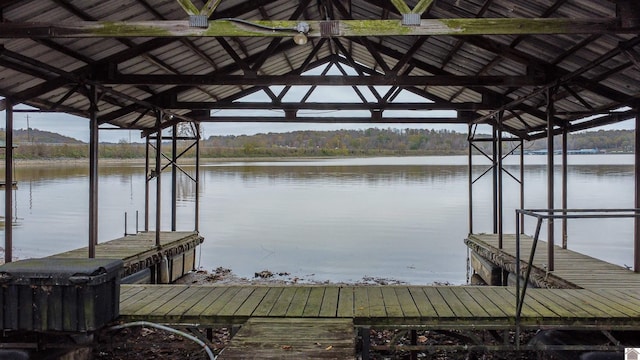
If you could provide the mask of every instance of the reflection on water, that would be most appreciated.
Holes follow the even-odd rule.
[[[250,277],[256,272],[267,269],[277,272],[288,272],[307,279],[341,281],[355,281],[367,276],[392,278],[418,284],[441,282],[461,283],[465,282],[466,252],[463,240],[467,233],[467,160],[465,156],[443,157],[341,159],[274,162],[207,163],[202,167],[200,190],[200,232],[205,238],[200,259],[202,266],[208,270],[221,266],[233,269],[238,275]],[[49,167],[17,167],[16,174],[19,185],[15,199],[18,225],[14,231],[15,254],[20,257],[42,256],[86,245],[88,229],[88,166],[57,166]],[[632,208],[633,202],[633,158],[616,156],[571,156],[569,169],[570,207]],[[144,225],[144,165],[101,166],[99,188],[99,239],[104,241],[124,235],[124,212],[129,214],[129,232],[133,231],[135,210],[140,211],[140,227]],[[577,220],[570,223],[569,247],[621,264],[631,264],[632,223],[627,219],[598,222]],[[528,157],[525,175],[526,208],[546,207],[546,169],[543,157]],[[474,185],[474,232],[492,232],[491,180],[487,176]],[[186,175],[178,176],[178,230],[194,230],[194,208],[195,185]],[[519,206],[518,184],[505,176],[505,232],[514,231],[513,210]],[[162,230],[170,229],[170,171],[163,174]],[[475,178],[487,168],[478,160],[472,171]],[[155,187],[151,182],[151,208],[154,212]],[[513,174],[520,173],[517,167],[506,165]],[[556,176],[560,184],[560,167],[555,167]],[[531,220],[526,227],[530,234],[534,225]],[[150,221],[153,230],[155,216],[151,214]],[[184,168],[193,175],[193,166]],[[606,165],[587,165],[588,161]],[[557,205],[561,195],[557,190]]]

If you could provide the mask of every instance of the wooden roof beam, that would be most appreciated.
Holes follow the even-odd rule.
[[[638,29],[619,27],[615,19],[516,18],[459,18],[455,19],[422,19],[419,26],[403,26],[400,20],[364,20],[304,21],[310,26],[306,37],[335,37],[388,36],[422,36],[445,35],[453,36],[476,35],[558,34],[597,33],[635,33]],[[116,22],[86,21],[63,23],[0,23],[0,38],[93,38],[162,37],[272,37],[276,38],[291,37],[298,33],[299,20],[282,21],[221,19],[209,21],[208,28],[190,27],[188,21],[179,20],[171,21],[138,21]],[[330,33],[323,33],[323,29],[332,29]]]
[[[448,117],[406,117],[380,118],[375,121],[370,117],[327,117],[297,116],[291,118],[271,116],[259,116],[254,117],[248,116],[211,116],[210,119],[201,119],[198,121],[209,122],[248,122],[271,123],[277,122],[310,123],[365,123],[369,124],[382,123],[432,124],[466,124],[467,121],[460,119],[456,116]]]
[[[379,109],[386,110],[412,110],[416,111],[439,110],[464,110],[469,111],[493,109],[494,107],[486,104],[478,103],[439,103],[420,102],[376,103],[371,102],[363,103],[348,103],[290,102],[231,102],[227,101],[217,102],[184,102],[174,101],[168,106],[174,109],[187,109],[191,110],[210,109],[220,110],[224,109],[273,110],[373,110]]]
[[[151,75],[117,74],[97,79],[105,84],[148,85],[177,85],[188,86],[211,85],[235,85],[256,86],[289,85],[348,86],[387,86],[391,85],[402,86],[459,86],[472,87],[499,86],[512,87],[539,86],[547,84],[545,79],[525,75],[519,76],[472,75],[468,76],[448,75],[413,76],[400,76],[372,75],[368,76],[314,75],[299,76],[295,74],[281,75],[261,75],[254,77],[247,77],[243,75]]]

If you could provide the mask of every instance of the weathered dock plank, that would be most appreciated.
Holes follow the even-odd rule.
[[[355,338],[353,322],[349,319],[269,318],[251,318],[241,328],[218,358],[222,360],[245,359],[249,358],[260,359],[355,359]]]
[[[215,301],[205,308],[200,312],[200,316],[204,318],[209,317],[218,317],[222,309],[229,304],[229,303],[234,297],[242,288],[238,286],[234,286],[232,287],[227,287],[223,293],[215,299]]]
[[[449,307],[448,303],[442,296],[435,287],[425,287],[421,289],[425,294],[428,300],[435,310],[438,318],[455,318],[456,316],[455,312]]]
[[[256,308],[252,314],[252,316],[259,317],[267,316],[278,300],[283,290],[283,287],[270,287],[268,292]]]
[[[252,294],[255,290],[255,288],[242,287],[222,306],[216,315],[223,317],[229,317],[233,316],[236,312],[245,302]]]
[[[421,287],[408,287],[407,289],[411,295],[418,310],[422,319],[429,319],[434,318],[438,316],[438,314],[434,306],[433,306]]]
[[[294,298],[296,291],[296,287],[285,287],[271,310],[268,315],[271,317],[284,317],[291,303]]]
[[[338,315],[339,307],[338,303],[339,301],[340,288],[331,286],[329,287],[324,287],[324,291],[322,301],[320,308],[319,317],[334,317]]]
[[[285,315],[285,316],[290,317],[302,317],[305,308],[310,294],[311,288],[307,287],[301,287],[297,288],[293,298]]]
[[[215,293],[220,291],[220,289],[213,287],[208,287],[205,289],[196,291],[186,299],[172,309],[168,311],[165,315],[168,319],[177,319],[183,315],[187,311],[197,304],[199,304],[206,299],[215,299],[216,297]],[[200,288],[198,287],[193,287],[197,290]]]
[[[457,298],[453,289],[449,287],[436,288],[445,303],[450,307],[453,312],[455,317],[461,318],[474,316],[467,308],[464,303]]]
[[[251,316],[256,309],[258,305],[262,302],[269,290],[269,287],[258,287],[252,292],[250,296],[237,310],[234,315],[240,317],[247,317]]]
[[[360,318],[370,318],[370,309],[368,293],[366,287],[354,287],[353,290],[353,294],[354,302],[353,300],[354,307],[355,317]]]
[[[380,287],[366,287],[366,291],[368,299],[369,305],[369,316],[374,317],[378,317],[382,318],[387,316],[386,308],[381,289]]]
[[[399,299],[396,293],[394,288],[388,287],[381,287],[380,290],[382,294],[382,297],[384,301],[384,305],[386,312],[389,317],[397,318],[406,317],[401,307]]]
[[[314,287],[310,289],[307,303],[306,304],[302,315],[305,317],[318,317],[320,314],[325,292],[326,289],[322,287]]]
[[[407,318],[420,318],[420,312],[408,288],[404,287],[398,287],[393,289],[394,290],[398,299],[399,304],[404,317]]]
[[[354,295],[353,288],[349,287],[339,287],[338,304],[338,308],[336,313],[338,317],[350,317],[354,316],[355,308]]]

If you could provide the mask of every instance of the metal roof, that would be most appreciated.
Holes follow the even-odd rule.
[[[205,5],[215,7],[216,1],[134,0],[95,1],[91,0],[0,0],[0,95],[16,103],[23,103],[45,111],[56,111],[91,117],[91,86],[97,89],[97,118],[100,123],[151,133],[180,121],[247,121],[245,116],[224,117],[211,115],[211,109],[284,109],[283,116],[256,119],[263,121],[317,121],[424,122],[437,121],[499,124],[505,130],[526,139],[546,136],[548,97],[553,99],[552,118],[556,131],[581,129],[632,118],[640,91],[640,40],[638,33],[640,6],[635,1],[567,0],[406,0],[253,0],[221,0],[213,12],[206,12]],[[291,85],[303,94],[312,86],[354,86],[362,101],[346,104],[287,101]],[[452,109],[460,115],[453,119],[399,118],[384,115],[384,110],[406,109]],[[336,116],[329,118],[299,116],[298,109],[361,109],[371,111],[371,116],[364,119]],[[307,44],[297,46],[291,38],[298,32],[275,28],[286,20],[310,25]],[[193,33],[186,24],[192,7],[208,16],[208,28]],[[183,35],[156,32],[135,33],[149,24],[173,27]],[[239,99],[261,90],[270,101],[266,103],[244,103]],[[306,78],[300,73],[332,64],[334,73]],[[424,98],[421,102],[405,103],[396,94],[401,89]],[[422,20],[417,24],[402,21],[405,10],[416,11]],[[451,26],[461,19],[479,19],[475,29]],[[491,24],[490,19],[511,19],[515,21]],[[348,68],[355,68],[355,75],[339,75]],[[556,26],[556,20],[568,20],[566,27]],[[235,30],[228,32],[214,32],[227,26]],[[116,30],[107,27],[122,21]],[[162,110],[165,115],[158,118],[156,110]],[[387,20],[401,24],[396,29]],[[443,22],[450,28],[438,30]],[[269,85],[281,85],[274,92]],[[530,27],[525,26],[528,19],[534,21]]]

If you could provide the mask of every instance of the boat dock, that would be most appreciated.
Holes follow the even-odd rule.
[[[625,267],[613,264],[558,246],[554,246],[554,271],[547,271],[548,257],[548,252],[542,250],[547,247],[547,242],[539,240],[538,249],[535,253],[531,275],[529,280],[532,285],[537,287],[556,288],[612,289],[640,289],[640,273],[636,273]],[[483,277],[488,284],[492,275],[494,279],[503,271],[511,274],[515,274],[516,244],[515,234],[503,234],[503,248],[499,249],[499,240],[497,234],[472,234],[464,241],[472,251],[472,263],[474,258],[486,266],[474,266],[475,271],[484,271]],[[521,260],[523,267],[528,261],[533,241],[530,236],[520,235]],[[485,273],[493,271],[493,275]]]
[[[124,267],[121,275],[123,283],[169,283],[173,282],[195,268],[195,248],[205,240],[196,232],[185,231],[181,232],[160,232],[160,247],[156,246],[155,232],[141,232],[101,243],[95,245],[96,258],[119,259],[124,260]],[[50,256],[56,258],[87,258],[88,248],[84,247]]]
[[[148,321],[164,323],[197,323],[203,326],[228,325],[241,325],[253,318],[297,318],[316,319],[339,318],[352,319],[356,327],[396,327],[408,326],[429,329],[515,329],[515,289],[511,287],[472,286],[326,286],[298,285],[294,286],[210,286],[174,285],[123,285],[121,292],[120,321]],[[523,312],[521,325],[528,328],[557,327],[576,329],[640,329],[640,289],[529,289]]]
[[[243,326],[225,349],[233,349],[228,355],[223,352],[220,359],[235,359],[260,350],[260,358],[355,358],[356,347],[344,344],[354,344],[356,332],[361,335],[362,359],[369,358],[369,329],[398,329],[471,332],[484,331],[513,331],[524,329],[598,330],[603,331],[640,330],[640,289],[530,289],[518,324],[516,320],[515,288],[487,286],[207,286],[182,285],[122,285],[119,321],[146,321],[176,324],[198,324],[199,328]],[[541,350],[525,344],[510,344],[505,340],[504,344],[492,347],[481,342],[466,344],[466,351],[507,350]],[[374,348],[430,350],[426,344],[415,343],[410,346],[391,344]],[[273,323],[272,331],[254,329],[256,323],[268,328]],[[624,346],[619,343],[610,345],[609,350],[621,350]],[[340,351],[338,357],[325,349]],[[337,325],[333,320],[348,322]]]
[[[369,329],[399,328],[403,329],[445,331],[510,331],[550,329],[611,332],[640,331],[640,275],[629,270],[576,252],[557,247],[556,252],[556,269],[552,273],[545,270],[545,251],[536,252],[531,282],[537,287],[528,289],[520,316],[516,316],[516,288],[512,286],[413,286],[261,285],[232,286],[226,285],[122,285],[120,300],[120,322],[143,321],[176,324],[197,324],[201,328],[226,327],[240,327],[220,359],[242,358],[249,351],[260,351],[261,357],[355,358],[357,333],[361,336],[362,356],[366,359],[370,348],[367,336]],[[515,267],[515,235],[503,235],[503,250],[497,248],[497,235],[470,235],[465,241],[474,254],[506,274]],[[529,254],[532,238],[521,235],[521,254]],[[494,348],[505,350],[536,348],[525,344],[505,344]],[[469,349],[489,349],[488,344],[475,343],[467,345]],[[617,342],[605,347],[610,350],[621,350],[625,345]],[[427,345],[416,343],[410,346],[412,350],[427,350]],[[381,348],[401,348],[390,344]]]

